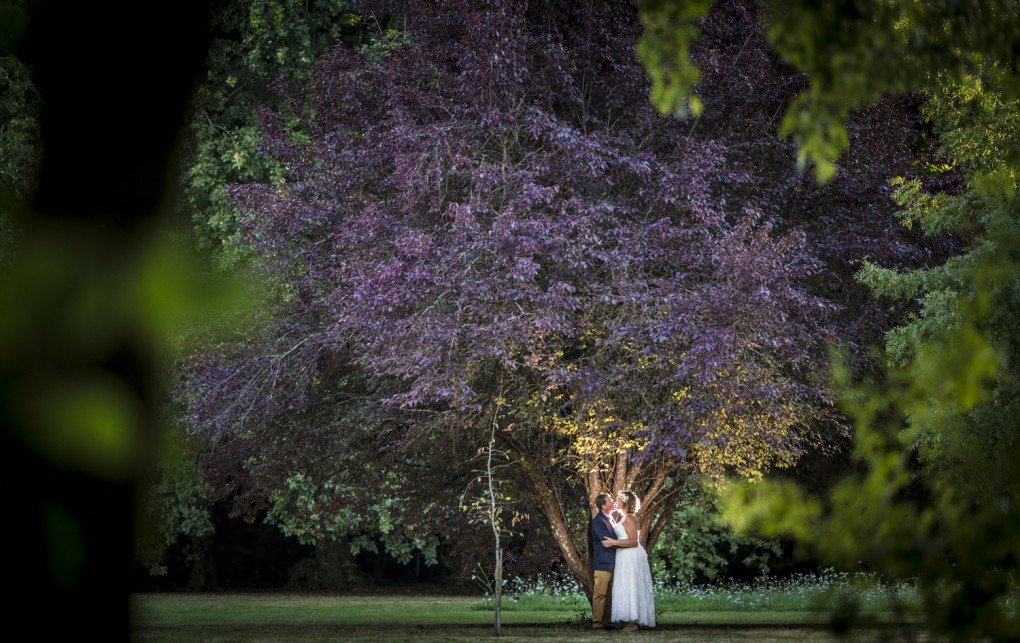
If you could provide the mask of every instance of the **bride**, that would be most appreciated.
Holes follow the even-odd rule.
[[[655,628],[654,594],[651,575],[646,552],[640,541],[638,512],[640,508],[640,500],[632,491],[620,491],[618,509],[622,510],[624,517],[613,525],[617,538],[604,538],[603,545],[607,547],[617,547],[615,570],[613,575],[611,622],[626,622],[625,631],[635,631],[639,626]]]

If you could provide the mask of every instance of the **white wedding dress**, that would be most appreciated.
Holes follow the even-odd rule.
[[[611,622],[634,622],[649,628],[655,627],[655,616],[653,586],[646,550],[639,544],[634,547],[616,547],[615,567],[612,580],[612,599]],[[623,540],[629,539],[622,522],[613,524],[617,539]],[[640,543],[640,532],[637,537]]]

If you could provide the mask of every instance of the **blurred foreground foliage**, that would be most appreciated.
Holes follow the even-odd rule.
[[[928,93],[925,116],[940,138],[947,164],[966,176],[966,189],[956,194],[928,194],[920,181],[898,181],[897,197],[905,225],[919,225],[927,235],[950,233],[969,239],[967,252],[943,264],[907,271],[892,271],[865,261],[858,277],[879,297],[915,303],[916,311],[907,323],[888,332],[885,350],[887,365],[881,379],[862,381],[837,364],[836,370],[844,391],[844,409],[856,422],[856,455],[865,471],[842,481],[825,500],[809,497],[792,485],[771,484],[730,488],[728,517],[738,527],[771,535],[792,534],[825,559],[850,570],[860,565],[898,580],[917,578],[931,630],[969,637],[1015,638],[1020,635],[1020,615],[1013,604],[1020,574],[1020,472],[1015,465],[1020,454],[1017,436],[1020,328],[1015,313],[1020,302],[1020,211],[1016,167],[1020,102],[988,88],[983,74],[961,79],[941,75]]]
[[[133,242],[135,247],[114,250],[107,246],[102,230],[80,225],[66,224],[32,229],[8,271],[0,295],[0,307],[9,312],[0,318],[0,360],[9,379],[0,394],[16,436],[49,458],[66,467],[113,480],[125,480],[137,475],[138,453],[143,447],[137,426],[147,424],[147,400],[104,368],[93,370],[88,365],[117,364],[125,348],[153,350],[161,359],[172,358],[183,330],[195,323],[214,323],[213,311],[237,308],[246,300],[239,282],[223,278],[211,281],[174,237],[155,233]]]
[[[807,75],[808,86],[788,105],[780,125],[780,133],[793,136],[799,148],[801,167],[813,163],[816,177],[823,183],[835,177],[837,158],[848,149],[850,138],[844,123],[853,111],[866,107],[888,93],[901,94],[926,89],[935,71],[961,81],[981,68],[991,72],[985,79],[1008,98],[1020,98],[1020,70],[1015,63],[1020,20],[1015,2],[999,0],[981,0],[963,3],[952,0],[868,2],[861,0],[766,0],[763,22],[774,50],[787,62]],[[689,57],[690,47],[700,34],[699,22],[718,1],[639,0],[638,4],[646,29],[636,51],[647,67],[652,84],[652,101],[661,111],[681,115],[701,113],[697,85],[702,74]]]
[[[904,226],[918,226],[926,236],[950,235],[963,241],[966,251],[946,261],[931,260],[912,270],[895,270],[865,260],[856,278],[882,300],[914,309],[909,319],[886,335],[884,371],[875,379],[859,375],[837,360],[836,374],[843,392],[845,412],[855,420],[859,473],[846,478],[825,498],[812,497],[794,484],[732,485],[727,492],[727,517],[739,528],[769,535],[790,534],[819,556],[850,570],[862,565],[896,579],[917,578],[931,630],[956,636],[1013,639],[1020,635],[1020,617],[1015,606],[1020,550],[1020,523],[1017,424],[1017,309],[1020,299],[1017,170],[1020,153],[1016,43],[1020,41],[1020,10],[1015,3],[986,0],[970,2],[896,0],[891,2],[768,2],[763,22],[777,54],[806,76],[807,86],[789,106],[779,131],[795,136],[802,166],[813,162],[816,178],[824,183],[838,174],[838,159],[850,143],[844,123],[848,116],[887,94],[921,94],[926,123],[939,142],[942,162],[925,163],[926,177],[893,181]],[[653,79],[653,99],[662,111],[697,114],[697,73],[687,52],[700,20],[714,3],[639,2],[647,31],[639,51]],[[935,180],[949,173],[963,178],[955,186]]]
[[[0,353],[0,475],[17,528],[5,530],[5,549],[12,554],[6,577],[15,591],[8,610],[26,617],[56,611],[62,617],[37,619],[35,629],[43,638],[62,639],[84,628],[106,640],[128,639],[130,616],[127,598],[139,497],[158,451],[165,374],[179,348],[183,329],[196,324],[212,324],[219,313],[249,299],[244,290],[222,279],[210,279],[187,243],[168,231],[166,186],[173,169],[175,139],[206,43],[206,7],[198,3],[148,4],[134,8],[131,17],[140,24],[161,24],[162,30],[123,30],[123,7],[115,4],[90,5],[26,0],[0,3]],[[145,61],[146,73],[137,73],[137,61]],[[89,56],[68,56],[68,52],[89,52]]]

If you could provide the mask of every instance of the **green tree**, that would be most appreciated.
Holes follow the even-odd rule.
[[[192,564],[190,588],[204,588],[209,584],[206,551],[210,537],[215,533],[209,499],[210,492],[208,483],[200,473],[198,454],[195,448],[184,439],[176,439],[176,431],[170,430],[165,433],[166,438],[155,471],[156,481],[146,489],[147,500],[144,510],[147,519],[136,541],[136,560],[155,576],[167,574],[167,551],[180,542],[186,550],[186,557]]]
[[[32,80],[29,68],[12,53],[14,45],[27,23],[27,14],[21,3],[0,4],[0,266],[12,261],[18,237],[15,221],[15,214],[19,206],[34,190],[41,159],[41,136],[38,119],[40,106],[38,90]]]
[[[779,540],[749,537],[735,532],[723,519],[715,486],[708,479],[690,480],[676,502],[682,506],[673,517],[671,527],[656,544],[650,559],[655,578],[667,579],[683,584],[696,584],[724,580],[742,567],[745,574],[763,577],[773,574],[784,553]]]
[[[267,521],[277,525],[285,535],[296,537],[302,544],[316,545],[322,585],[332,588],[348,586],[353,565],[353,556],[362,551],[382,553],[379,548],[399,563],[408,564],[419,551],[428,566],[437,564],[438,539],[428,528],[413,522],[400,505],[399,490],[408,484],[395,473],[385,474],[382,485],[368,490],[364,484],[365,477],[353,480],[352,467],[346,467],[343,477],[330,478],[320,481],[305,473],[296,473],[288,477],[282,486],[271,493]]]
[[[807,76],[808,85],[787,108],[779,131],[793,136],[799,147],[801,167],[813,162],[817,179],[824,182],[835,176],[837,157],[847,149],[849,138],[844,123],[853,110],[868,106],[887,93],[907,93],[927,88],[939,72],[961,80],[982,66],[995,72],[987,79],[1008,97],[1020,96],[1020,71],[1015,64],[1015,44],[1020,36],[1020,17],[1014,2],[999,0],[978,0],[974,2],[893,0],[878,3],[861,0],[765,0],[764,25],[776,53]],[[681,2],[677,0],[639,0],[638,5],[646,30],[637,50],[652,79],[652,100],[662,112],[681,114],[701,112],[696,88],[700,73],[688,55],[699,34],[697,24],[715,4],[712,0]]]
[[[793,485],[773,483],[731,488],[728,515],[737,526],[769,534],[790,533],[826,558],[845,567],[864,565],[895,577],[919,579],[930,629],[955,635],[1015,638],[1020,634],[1020,619],[1007,600],[1017,585],[1020,535],[1019,478],[1014,465],[1020,445],[1016,438],[1018,325],[1014,313],[1020,300],[1017,177],[1020,86],[1014,48],[1020,40],[1020,13],[1013,2],[894,2],[878,3],[769,3],[768,31],[777,52],[807,75],[809,86],[790,107],[781,130],[795,135],[803,160],[814,162],[818,179],[831,179],[847,140],[843,122],[849,113],[886,93],[924,92],[924,115],[939,143],[944,163],[931,165],[925,180],[897,180],[895,195],[905,226],[920,226],[925,235],[955,235],[965,243],[965,252],[943,263],[899,272],[866,262],[857,277],[879,297],[915,305],[914,315],[886,336],[886,369],[880,382],[862,381],[844,368],[837,368],[845,393],[845,412],[856,420],[857,456],[866,471],[841,481],[826,499],[812,498]],[[678,82],[661,60],[668,34],[691,34],[669,22],[679,15],[669,2],[642,3],[650,28],[646,43],[660,58],[644,53],[645,61],[660,67],[652,76],[670,101],[658,95],[660,107],[674,110],[693,83],[671,94]],[[672,60],[677,69],[688,69],[689,60]]]
[[[258,152],[262,139],[258,115],[261,108],[281,109],[286,106],[279,90],[291,84],[306,81],[314,62],[336,42],[344,39],[353,41],[368,31],[359,15],[350,10],[350,0],[256,0],[252,2],[229,1],[213,12],[210,22],[215,34],[209,49],[202,81],[197,85],[188,118],[189,144],[181,177],[182,191],[180,207],[190,216],[199,248],[213,249],[223,266],[235,265],[246,253],[233,242],[237,223],[225,189],[232,184],[254,182],[275,182],[283,171],[282,166]]]

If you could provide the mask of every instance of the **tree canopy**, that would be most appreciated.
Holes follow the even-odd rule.
[[[180,390],[187,430],[211,440],[204,464],[217,493],[243,511],[268,511],[271,520],[308,542],[341,539],[356,550],[365,526],[396,525],[385,545],[397,553],[424,546],[453,523],[447,499],[471,493],[473,458],[495,425],[500,451],[511,459],[506,488],[521,513],[541,513],[571,573],[587,584],[584,527],[596,492],[631,487],[646,499],[644,528],[652,544],[665,532],[690,476],[731,474],[756,480],[797,462],[806,448],[845,439],[847,422],[834,406],[825,345],[836,342],[856,370],[873,366],[864,350],[912,308],[871,299],[869,289],[907,292],[894,273],[927,287],[946,276],[930,269],[968,246],[970,230],[931,224],[932,235],[897,225],[894,200],[924,210],[923,191],[961,193],[962,171],[946,160],[1009,130],[1005,125],[959,139],[956,151],[937,145],[955,135],[934,116],[938,102],[913,94],[901,99],[883,94],[936,86],[937,74],[882,72],[863,79],[860,70],[918,43],[945,45],[936,17],[894,3],[866,16],[853,7],[845,34],[827,13],[733,0],[683,6],[648,1],[635,7],[549,2],[478,7],[460,2],[360,5],[348,27],[371,15],[372,38],[347,38],[308,67],[306,33],[331,34],[329,13],[305,13],[317,26],[259,19],[274,3],[255,5],[243,30],[265,45],[279,27],[302,43],[277,97],[256,93],[265,105],[260,132],[244,117],[244,159],[258,142],[263,153],[257,174],[233,174],[196,146],[196,195],[234,175],[240,183],[195,211],[210,237],[253,258],[278,300],[231,340],[206,345],[183,365]],[[662,117],[646,101],[649,90],[672,94],[671,112],[696,80],[698,98],[685,118]],[[919,324],[891,335],[906,346],[951,307],[942,291],[925,304]],[[360,485],[379,491],[364,513],[379,521],[354,526],[344,498]],[[958,84],[981,63],[973,51],[944,70],[947,86]],[[822,186],[798,171],[798,155],[815,163]],[[256,57],[245,63],[261,79],[274,64]],[[985,84],[1003,81],[994,60],[980,73]],[[832,53],[830,67],[820,68],[812,49]],[[868,54],[848,63],[843,53],[860,45]],[[775,136],[777,128],[796,134],[792,143]],[[393,508],[426,508],[426,518]],[[632,54],[636,43],[649,77]],[[928,62],[950,59],[928,51]],[[886,182],[903,176],[898,192]]]
[[[825,370],[825,345],[837,304],[808,290],[808,279],[823,269],[799,228],[753,198],[725,200],[744,185],[771,180],[733,161],[741,153],[726,141],[690,135],[688,124],[658,115],[646,102],[647,84],[631,51],[641,31],[633,9],[549,2],[482,7],[439,1],[404,8],[398,30],[370,51],[338,46],[318,63],[306,89],[289,94],[288,113],[301,115],[298,135],[281,112],[265,112],[266,149],[285,171],[276,184],[248,184],[232,189],[242,211],[241,234],[272,275],[284,275],[288,323],[298,323],[285,352],[310,382],[321,363],[348,364],[370,376],[403,444],[450,441],[480,444],[492,421],[529,504],[545,515],[570,570],[586,587],[590,581],[583,534],[592,497],[605,488],[636,488],[645,500],[645,527],[653,544],[677,507],[672,501],[690,474],[732,472],[755,479],[774,466],[790,466],[809,443],[831,438],[814,433],[831,414]],[[216,396],[195,399],[195,419],[219,432],[238,425],[212,421],[224,417]],[[252,387],[251,379],[199,376],[230,397],[229,386]],[[264,392],[257,404],[275,404]]]

